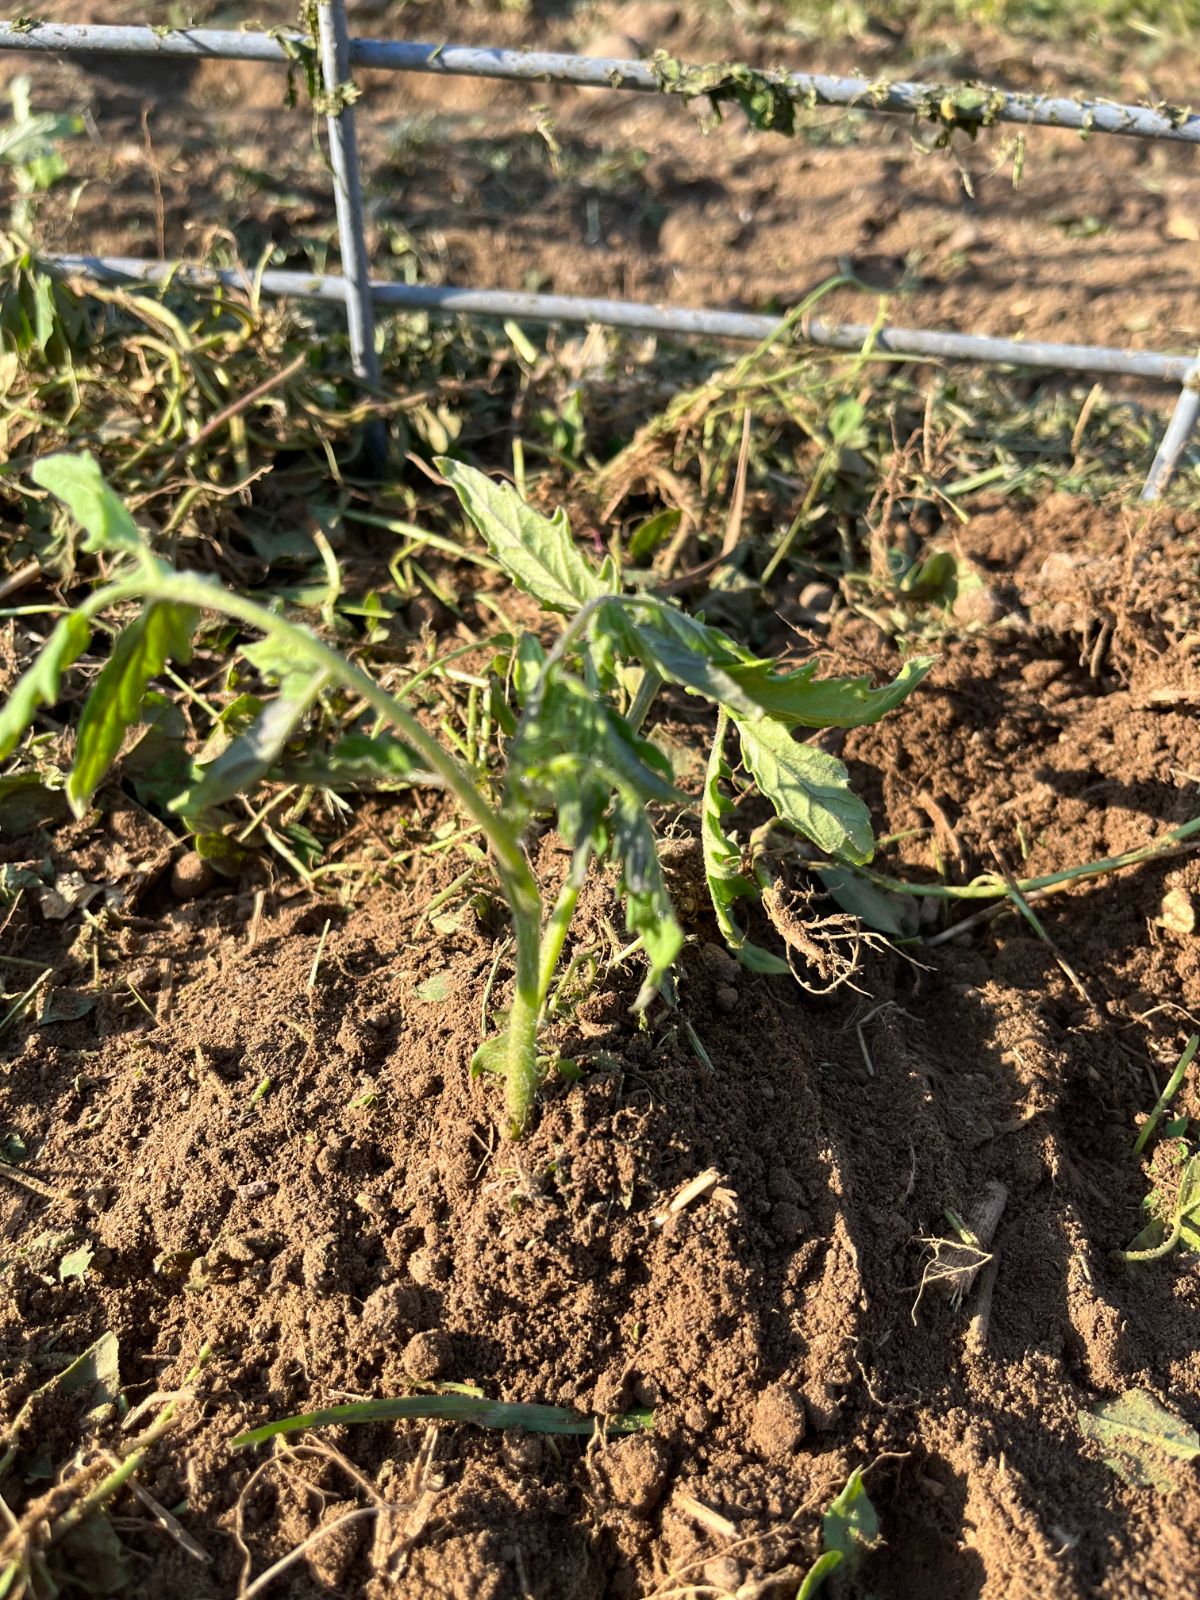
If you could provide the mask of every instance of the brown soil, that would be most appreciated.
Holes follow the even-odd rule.
[[[1193,1426],[1200,1422],[1197,1273],[1186,1256],[1131,1270],[1111,1258],[1142,1226],[1147,1179],[1129,1146],[1200,1008],[1196,940],[1162,924],[1164,895],[1200,899],[1200,868],[1183,854],[1040,903],[1051,947],[1010,914],[907,958],[876,951],[852,990],[818,1001],[789,981],[741,973],[714,944],[693,840],[669,847],[670,880],[689,933],[674,1007],[658,1002],[640,1031],[627,1012],[638,976],[583,998],[549,1040],[583,1067],[582,1082],[549,1086],[535,1130],[518,1146],[496,1140],[497,1090],[467,1077],[504,919],[486,908],[436,932],[420,914],[453,865],[368,890],[351,909],[279,881],[210,888],[166,880],[165,830],[114,790],[95,819],[68,827],[57,812],[1,854],[112,887],[100,942],[27,894],[5,927],[0,952],[55,969],[50,1021],[18,1020],[3,1041],[0,1129],[25,1140],[27,1165],[59,1198],[1,1181],[8,1249],[0,1324],[8,1417],[57,1359],[112,1329],[129,1403],[183,1384],[204,1345],[213,1352],[142,1480],[208,1554],[202,1565],[130,1500],[116,1519],[132,1563],[129,1592],[213,1599],[238,1592],[240,1527],[254,1574],[354,1508],[382,1508],[315,1543],[273,1588],[291,1596],[537,1597],[793,1595],[818,1546],[818,1516],[855,1467],[865,1464],[885,1543],[860,1574],[875,1596],[1178,1597],[1200,1579],[1195,1466],[1178,1465],[1175,1498],[1123,1483],[1082,1436],[1077,1411],[1140,1385]],[[1003,859],[1030,875],[1141,845],[1193,814],[1200,777],[1195,534],[1059,498],[1034,511],[983,504],[960,534],[962,552],[985,577],[989,625],[948,633],[930,683],[879,727],[851,734],[844,749],[886,832],[921,831],[888,851],[893,869],[930,882],[935,848],[959,882]],[[270,1464],[228,1445],[240,1428],[318,1404],[408,1392],[417,1378],[477,1383],[488,1396],[606,1413],[652,1405],[652,1434],[594,1442],[406,1423],[327,1431]],[[989,1318],[976,1288],[960,1308],[921,1281],[949,1206],[968,1218],[997,1181],[1005,1187]],[[358,849],[384,857],[436,820],[372,806],[361,813]],[[77,1445],[77,1418],[43,1407],[19,1466],[60,1466]],[[828,639],[836,658],[886,668],[895,656],[874,626],[848,613]],[[609,885],[593,883],[573,940],[580,949],[612,910]],[[672,1215],[670,1197],[711,1166],[718,1186]],[[58,1258],[82,1242],[96,1252],[82,1278],[59,1281]],[[542,839],[535,860],[547,880],[561,867],[555,840]],[[1177,1106],[1200,1115],[1194,1085]]]

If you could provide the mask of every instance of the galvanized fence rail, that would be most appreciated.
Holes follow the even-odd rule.
[[[256,279],[265,293],[333,301],[345,306],[354,373],[367,388],[377,390],[381,379],[375,343],[375,308],[611,326],[678,336],[698,335],[761,341],[779,328],[778,317],[611,300],[486,289],[408,285],[371,279],[353,99],[342,92],[354,67],[659,93],[664,85],[648,63],[572,55],[353,38],[349,33],[344,0],[318,0],[318,44],[328,106],[327,127],[343,273],[339,276],[268,270]],[[1181,387],[1141,495],[1147,502],[1159,498],[1171,480],[1200,418],[1200,358],[1122,348],[994,338],[958,332],[834,323],[810,316],[799,324],[800,337],[817,346],[856,351],[871,334],[874,348],[887,353],[1057,371],[1140,377]],[[312,49],[312,41],[295,33],[14,22],[0,25],[0,49],[56,54],[240,60],[292,66]],[[1061,128],[1200,146],[1200,117],[1182,109],[993,91],[976,100],[978,122]],[[776,80],[800,105],[855,108],[868,112],[935,118],[948,98],[953,121],[970,122],[952,90],[934,84],[867,80],[808,73],[788,73]],[[103,280],[244,284],[244,274],[171,262],[77,255],[51,258],[49,266]],[[381,424],[368,431],[367,448],[372,458],[381,459],[385,444]]]

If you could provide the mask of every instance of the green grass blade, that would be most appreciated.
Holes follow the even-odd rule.
[[[1200,1045],[1200,1035],[1194,1034],[1189,1037],[1179,1060],[1167,1084],[1137,1136],[1133,1149],[1134,1156],[1141,1154],[1170,1103],[1180,1087]]]
[[[503,1403],[462,1393],[443,1393],[348,1403],[274,1421],[240,1435],[231,1442],[234,1449],[257,1445],[279,1436],[313,1427],[410,1419],[473,1423],[478,1426],[500,1429],[522,1427],[528,1431],[564,1435],[589,1435],[602,1429],[610,1433],[630,1434],[653,1427],[653,1411],[632,1411],[605,1418],[582,1415],[565,1408],[541,1404]]]

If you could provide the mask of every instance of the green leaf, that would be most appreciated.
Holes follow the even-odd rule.
[[[458,986],[450,970],[443,969],[416,986],[415,993],[420,1000],[429,1003],[439,1003],[449,999]]]
[[[12,1421],[6,1425],[3,1442],[7,1452],[16,1448],[45,1399],[53,1395],[76,1396],[84,1408],[82,1421],[92,1424],[104,1417],[117,1402],[120,1391],[118,1339],[111,1331],[106,1331],[77,1358],[29,1395]]]
[[[645,1410],[621,1413],[605,1417],[585,1416],[565,1408],[539,1404],[506,1404],[459,1391],[344,1404],[271,1422],[238,1436],[232,1442],[232,1448],[238,1449],[263,1443],[275,1437],[311,1427],[410,1419],[473,1423],[478,1426],[502,1429],[520,1427],[529,1431],[563,1435],[591,1435],[602,1429],[611,1434],[631,1434],[653,1427],[653,1413]]]
[[[284,695],[292,695],[302,692],[314,673],[311,658],[298,653],[289,639],[267,634],[261,640],[241,645],[241,653],[262,677],[277,684]]]
[[[806,1574],[797,1593],[796,1600],[810,1600],[821,1588],[826,1578],[832,1574],[842,1563],[844,1558],[841,1552],[836,1550],[828,1550],[820,1555]]]
[[[200,780],[171,802],[171,810],[184,816],[197,817],[252,789],[279,760],[297,725],[309,710],[325,681],[325,674],[318,672],[305,680],[289,679],[291,687],[266,704],[248,728],[231,741],[222,753],[204,770]]]
[[[92,795],[118,754],[127,729],[139,721],[148,684],[161,671],[168,660],[189,661],[191,653],[191,638],[198,616],[192,608],[171,603],[157,602],[151,604],[117,636],[111,655],[89,695],[78,728],[74,765],[67,781],[67,796],[77,816],[82,815]]]
[[[845,1487],[831,1504],[822,1521],[823,1541],[826,1549],[839,1552],[849,1561],[857,1561],[863,1552],[874,1544],[879,1535],[879,1519],[865,1489],[861,1471],[857,1469],[851,1473]]]
[[[63,1256],[59,1264],[59,1281],[65,1283],[71,1279],[82,1281],[94,1257],[94,1252],[88,1245],[83,1245]]]
[[[641,936],[651,966],[635,1003],[635,1010],[647,1006],[682,948],[683,935],[664,884],[657,852],[657,842],[642,802],[635,790],[622,785],[617,791],[612,810],[612,839],[609,852],[621,870],[621,891],[625,897],[628,929]]]
[[[513,687],[519,704],[524,705],[534,692],[543,672],[545,661],[545,652],[539,640],[531,633],[523,633],[520,638],[512,662]]]
[[[414,752],[401,740],[389,734],[368,735],[357,734],[346,736],[335,745],[330,756],[331,776],[362,782],[371,780],[393,782],[410,779],[424,770]]]
[[[839,727],[847,728],[873,724],[905,700],[929,672],[937,658],[919,655],[906,662],[894,681],[875,689],[868,677],[818,679],[814,676],[818,663],[814,662],[792,674],[783,674],[757,669],[735,670],[732,674],[763,712],[782,721],[812,728]]]
[[[736,721],[744,759],[761,793],[772,802],[778,816],[833,858],[860,865],[870,860],[874,850],[874,840],[869,813],[863,801],[851,790],[847,770],[841,761],[815,748],[796,742],[782,724],[765,718],[755,723]]]
[[[860,918],[867,926],[892,937],[909,937],[916,931],[915,918],[910,922],[912,907],[880,889],[848,867],[832,867],[818,872],[817,876],[832,899],[844,910]]]
[[[678,509],[665,509],[642,523],[631,536],[627,549],[627,557],[630,563],[636,566],[645,563],[661,545],[675,533],[682,519],[682,511]]]
[[[1180,1220],[1180,1247],[1194,1253],[1200,1252],[1200,1153],[1192,1155],[1185,1163],[1181,1177],[1176,1202],[1176,1214]]]
[[[718,631],[673,607],[662,605],[646,615],[625,622],[626,649],[666,680],[680,685],[741,716],[752,719],[763,714],[758,699],[741,685],[733,670],[750,664],[765,670],[769,664],[759,662]]]
[[[42,273],[31,274],[34,308],[34,337],[38,350],[44,355],[55,331],[57,321],[55,296],[53,282]]]
[[[707,769],[702,801],[701,826],[703,857],[710,895],[719,929],[728,947],[749,970],[787,975],[791,971],[786,961],[752,944],[741,931],[732,913],[732,907],[741,897],[757,900],[759,891],[756,885],[741,873],[741,854],[724,830],[724,818],[734,811],[733,803],[721,792],[721,781],[730,781],[732,773],[724,757],[724,741],[729,719],[722,709]]]
[[[476,1077],[486,1073],[504,1077],[508,1069],[508,1054],[510,1043],[508,1032],[505,1030],[486,1039],[473,1054],[471,1064],[471,1076]]]
[[[571,615],[587,602],[611,592],[574,543],[565,513],[560,509],[549,519],[532,509],[511,486],[493,480],[479,470],[440,456],[435,464],[456,493],[465,511],[517,587],[533,595],[546,608]]]
[[[1105,1463],[1127,1482],[1168,1492],[1177,1487],[1169,1469],[1170,1459],[1191,1461],[1200,1456],[1200,1435],[1163,1406],[1147,1391],[1132,1388],[1114,1400],[1102,1402],[1090,1411],[1078,1411],[1079,1426],[1084,1436],[1114,1451]]]
[[[106,482],[94,457],[89,453],[57,455],[40,459],[33,468],[32,479],[62,501],[87,534],[83,548],[90,552],[140,552],[147,549],[146,542],[123,502]]]
[[[929,671],[936,657],[913,657],[891,683],[876,689],[867,677],[817,679],[817,660],[795,671],[781,674],[771,661],[756,657],[717,629],[664,602],[653,608],[639,606],[636,618],[609,616],[620,608],[605,608],[604,623],[618,635],[622,648],[664,677],[725,707],[743,720],[768,715],[789,725],[854,727],[874,723],[908,697]]]
[[[77,613],[69,613],[59,620],[34,662],[15,684],[0,713],[0,760],[10,754],[25,731],[32,723],[39,707],[53,705],[59,699],[62,675],[83,653],[91,639],[91,623]]]
[[[845,1487],[831,1503],[822,1520],[822,1552],[805,1577],[795,1600],[811,1600],[832,1572],[843,1569],[852,1573],[864,1554],[878,1542],[880,1521],[863,1485],[862,1472],[857,1469],[851,1473]]]
[[[845,399],[832,406],[827,415],[826,425],[831,441],[838,446],[860,445],[865,441],[861,429],[866,415],[865,408],[859,400]]]

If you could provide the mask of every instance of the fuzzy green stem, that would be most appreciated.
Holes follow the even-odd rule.
[[[570,869],[543,931],[539,916],[513,918],[518,947],[514,999],[506,1032],[506,1134],[513,1139],[521,1136],[527,1124],[541,1080],[536,1059],[537,1032],[586,872],[590,850],[576,849]]]
[[[1015,887],[1023,895],[1053,891],[1172,853],[1187,840],[1200,832],[1200,817],[1168,831],[1159,841],[1113,856],[1037,877],[1015,880]],[[895,878],[862,866],[852,869],[877,886],[892,892],[950,900],[967,899],[1002,899],[1010,894],[1010,885],[998,875],[990,875],[969,885],[918,884]]]
[[[487,803],[467,773],[424,729],[412,714],[362,670],[300,626],[204,577],[174,572],[147,556],[133,575],[90,595],[79,610],[91,617],[127,599],[145,598],[218,612],[283,642],[298,656],[354,692],[396,728],[432,772],[438,776],[488,839],[511,911],[517,947],[516,997],[510,1021],[506,1068],[509,1133],[515,1136],[524,1129],[537,1087],[536,1034],[541,1002],[539,952],[542,905],[538,886],[524,854],[517,829]]]
[[[540,1084],[536,1045],[542,1002],[540,984],[540,911],[518,913],[514,906],[513,923],[517,946],[514,998],[506,1030],[505,1100],[506,1121],[504,1132],[508,1138],[520,1138],[527,1126]]]
[[[1183,1216],[1178,1214],[1174,1219],[1170,1230],[1159,1245],[1145,1250],[1120,1250],[1114,1252],[1114,1258],[1128,1264],[1139,1264],[1151,1262],[1165,1258],[1175,1249],[1181,1237]]]
[[[591,856],[590,847],[577,847],[573,855],[571,865],[541,936],[539,983],[540,1007],[544,1007],[574,913]]]

